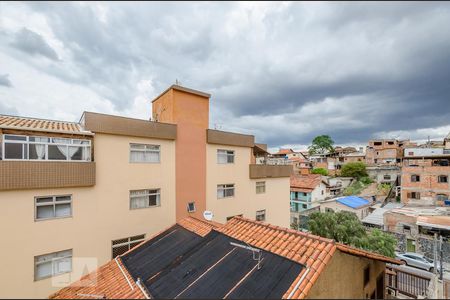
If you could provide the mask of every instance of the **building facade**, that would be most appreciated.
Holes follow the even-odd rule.
[[[365,159],[367,165],[395,165],[401,162],[402,156],[403,155],[402,150],[403,143],[401,143],[397,140],[393,139],[392,140],[386,139],[382,139],[378,140],[369,140],[368,146],[366,148],[366,155]]]
[[[406,148],[401,173],[401,201],[405,204],[423,206],[445,206],[450,196],[450,183],[449,179],[450,173],[450,153],[445,153],[444,148]]]
[[[44,298],[118,255],[123,253],[182,218],[189,216],[203,218],[203,211],[212,211],[213,221],[225,222],[228,217],[242,215],[250,219],[263,220],[282,226],[289,225],[289,206],[285,200],[289,194],[289,179],[292,167],[256,164],[254,136],[209,130],[209,94],[174,85],[153,100],[153,121],[143,120],[86,112],[78,123],[5,116],[0,116],[1,159],[0,164],[0,221],[2,237],[10,245],[0,250],[1,255],[8,258],[0,262],[0,297]]]

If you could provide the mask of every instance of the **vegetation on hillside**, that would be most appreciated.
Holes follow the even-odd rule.
[[[343,211],[339,212],[324,212],[326,213],[316,212],[312,213],[308,222],[308,226],[312,234],[318,235],[327,238],[333,239],[338,242],[384,255],[390,257],[394,257],[396,241],[392,236],[377,229],[367,232],[362,224],[354,213]]]
[[[366,168],[366,165],[362,162],[351,162],[343,165],[341,171],[341,176],[346,177],[353,177],[358,179],[358,180],[364,177],[367,177],[368,175]]]
[[[351,185],[346,188],[345,188],[343,193],[345,196],[356,195],[360,194],[364,189],[370,185],[374,181],[371,178],[367,177],[363,177],[358,180],[354,181]]]
[[[328,174],[328,170],[327,170],[323,168],[315,168],[310,172],[313,174],[320,174],[324,176],[327,176]]]
[[[308,150],[311,155],[318,154],[333,153],[334,151],[334,146],[333,148],[334,142],[329,135],[321,135],[320,136],[316,136],[313,140],[311,146],[308,147]]]

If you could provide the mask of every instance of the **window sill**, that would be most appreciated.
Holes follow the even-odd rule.
[[[39,222],[55,220],[68,219],[72,219],[73,217],[73,215],[69,215],[71,216],[58,217],[46,218],[41,218],[39,219],[35,218],[35,222]]]
[[[139,210],[154,208],[157,208],[162,206],[160,205],[157,205],[153,206],[144,207],[136,208],[132,208],[130,207],[129,209],[130,211]]]
[[[217,198],[218,200],[223,199],[227,199],[234,198],[234,196],[229,196],[227,197]]]

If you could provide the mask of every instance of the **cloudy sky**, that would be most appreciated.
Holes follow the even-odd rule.
[[[77,121],[84,110],[123,115],[146,119],[151,115],[151,99],[177,80],[184,86],[212,93],[210,127],[256,135],[258,141],[268,143],[271,147],[290,146],[299,149],[306,147],[314,136],[327,133],[340,145],[361,145],[371,137],[426,139],[442,139],[450,130],[450,3],[431,3],[140,3],[0,3],[0,114],[8,114]]]

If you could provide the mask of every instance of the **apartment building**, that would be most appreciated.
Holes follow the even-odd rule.
[[[209,119],[209,94],[179,86],[174,84],[152,101],[153,121],[85,112],[79,123],[6,116],[0,116],[1,159],[0,164],[0,225],[3,240],[8,242],[8,247],[2,247],[0,254],[5,259],[0,262],[0,297],[43,298],[133,247],[179,220],[189,216],[201,218],[205,210],[213,212],[213,221],[222,222],[235,215],[242,215],[250,219],[263,220],[281,226],[289,225],[289,204],[282,200],[288,197],[291,166],[270,166],[256,163],[254,152],[255,145],[253,136],[208,129]]]
[[[393,139],[380,139],[376,140],[369,140],[368,146],[366,148],[366,155],[365,159],[367,165],[395,165],[398,163],[400,163],[403,155],[402,148],[406,142],[401,142],[397,140]]]
[[[401,201],[405,204],[423,206],[442,206],[450,204],[448,200],[450,196],[450,151],[443,148],[405,148],[404,157],[401,173]]]

